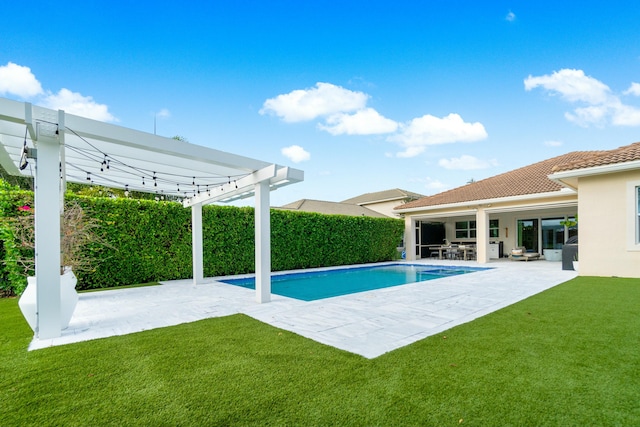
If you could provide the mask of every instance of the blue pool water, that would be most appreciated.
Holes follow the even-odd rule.
[[[271,279],[271,291],[275,294],[306,301],[310,301],[337,296],[441,278],[450,276],[470,273],[488,269],[479,267],[439,266],[404,264],[388,264],[380,266],[369,266],[287,274],[273,275]],[[248,278],[224,279],[220,282],[247,288],[255,289],[255,277]]]

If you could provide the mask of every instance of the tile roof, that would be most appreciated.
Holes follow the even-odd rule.
[[[276,209],[301,211],[306,212],[312,212],[326,214],[356,216],[365,216],[379,218],[389,218],[389,217],[373,210],[355,204],[314,200],[306,199],[302,199],[277,208]]]
[[[349,199],[343,200],[342,203],[350,203],[359,205],[397,199],[404,199],[415,200],[424,197],[424,195],[396,188],[382,191],[363,194]]]
[[[552,170],[553,173],[558,172],[574,170],[599,166],[603,166],[634,161],[640,161],[640,141],[632,144],[615,149],[606,151],[597,151],[589,152],[592,154],[582,159],[577,159],[571,162],[556,165]]]
[[[569,164],[581,164],[590,160],[596,155],[602,155],[606,151],[576,151],[559,156],[488,178],[437,194],[419,199],[397,207],[396,210],[424,207],[500,198],[560,191],[563,187],[559,184],[549,179],[548,175],[554,172],[554,167]]]

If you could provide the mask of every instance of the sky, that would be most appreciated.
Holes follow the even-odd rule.
[[[0,39],[0,97],[24,101],[168,137],[181,136],[189,142],[304,170],[305,181],[271,193],[271,205],[278,206],[301,199],[340,201],[366,193],[396,188],[430,195],[572,151],[612,149],[640,140],[640,8],[631,1],[401,1],[281,1],[51,1],[33,0],[27,8],[19,2],[4,3]]]

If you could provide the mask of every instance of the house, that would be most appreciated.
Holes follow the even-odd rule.
[[[559,156],[434,195],[410,202],[396,208],[395,212],[404,216],[407,259],[417,259],[430,256],[433,246],[444,242],[473,243],[477,244],[477,260],[481,263],[507,256],[511,249],[520,246],[540,253],[548,260],[560,260],[562,247],[568,238],[580,232],[579,243],[580,275],[640,277],[640,142],[608,151],[578,151]],[[575,226],[562,225],[565,220],[575,219],[578,214],[579,224]]]
[[[302,211],[305,212],[313,212],[332,215],[364,216],[378,218],[387,218],[385,215],[365,207],[354,204],[306,199],[302,199],[274,209]]]
[[[582,160],[560,165],[554,168],[551,179],[578,193],[578,212],[580,232],[579,243],[580,275],[633,277],[640,278],[640,142],[613,150],[593,153],[593,155]]]
[[[345,200],[341,203],[355,204],[384,214],[385,216],[397,218],[399,215],[393,210],[398,206],[423,197],[423,195],[396,188],[372,193],[368,193]]]

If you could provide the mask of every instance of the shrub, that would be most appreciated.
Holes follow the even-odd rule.
[[[78,279],[78,289],[102,288],[156,281],[192,278],[191,212],[178,203],[145,200],[97,198],[67,195],[67,200],[76,202],[99,226],[94,229],[100,241],[108,244],[89,243],[83,249],[85,258],[102,260],[91,268],[76,272]],[[271,231],[272,267],[273,271],[391,260],[398,256],[396,248],[402,237],[404,223],[400,220],[295,212],[273,209],[271,213]],[[203,210],[203,223],[204,275],[210,277],[254,272],[254,209],[245,207],[205,206]],[[23,289],[18,282],[25,281],[23,275],[16,275],[12,263],[11,229],[0,224],[0,237],[3,241],[4,261],[0,275],[0,289],[9,289],[18,295]],[[14,214],[19,206],[32,196],[27,192],[12,191],[0,202],[0,214],[6,217]]]

